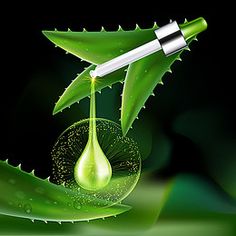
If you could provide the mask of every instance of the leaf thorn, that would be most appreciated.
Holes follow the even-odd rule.
[[[101,32],[106,32],[105,28],[104,28],[102,25],[100,33]]]
[[[124,31],[122,27],[120,26],[122,25],[118,25],[118,30],[116,31]]]
[[[136,25],[135,28],[136,32],[138,29],[138,31],[142,29],[140,27],[137,23]]]
[[[45,181],[50,182],[50,176],[48,176],[45,180]]]
[[[158,28],[158,26],[156,22],[156,20],[153,25],[152,29],[154,29]]]
[[[17,169],[21,170],[21,165],[20,163],[17,167]]]

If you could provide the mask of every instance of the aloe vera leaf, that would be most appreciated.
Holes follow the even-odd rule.
[[[125,200],[126,203],[132,205],[132,209],[116,218],[112,217],[103,222],[101,221],[93,221],[91,225],[92,226],[96,225],[105,226],[108,228],[119,231],[121,233],[130,233],[139,232],[142,236],[144,231],[152,227],[157,221],[161,212],[161,211],[169,197],[169,193],[172,188],[172,181],[163,182],[159,181],[155,182],[150,181],[144,174],[141,179],[139,183],[134,190],[132,194],[128,196]]]
[[[33,220],[52,221],[63,222],[70,221],[82,221],[113,216],[127,211],[131,208],[130,206],[118,204],[110,207],[95,207],[82,200],[88,197],[86,194],[80,195],[80,193],[68,189],[61,185],[56,185],[52,183],[47,179],[43,180],[35,176],[34,173],[28,173],[21,170],[20,166],[16,167],[11,166],[5,161],[0,161],[0,188],[3,191],[0,196],[0,214],[32,219]],[[100,199],[93,199],[99,204]]]
[[[69,107],[73,104],[90,95],[91,85],[91,78],[89,74],[90,71],[95,69],[95,65],[91,65],[86,69],[79,75],[76,78],[69,86],[64,92],[62,96],[60,97],[55,106],[53,111],[53,115],[61,111],[67,107]],[[108,86],[110,86],[114,83],[118,82],[122,82],[124,80],[125,74],[126,73],[123,69],[115,72],[102,78],[97,78],[96,81],[96,91],[100,91],[104,88]]]
[[[65,32],[61,31],[43,31],[43,34],[52,42],[57,46],[74,55],[90,63],[95,64],[100,64],[115,57],[124,53],[134,48],[147,42],[151,39],[155,38],[154,29],[157,29],[156,23],[153,28],[141,30],[138,26],[135,30],[128,31],[124,31],[119,28],[118,31],[110,32],[103,31],[99,32],[89,32],[85,31],[81,32],[73,32],[69,31]]]
[[[171,65],[177,60],[181,60],[180,57],[181,52],[180,52],[168,57],[166,57],[162,51],[160,51],[133,63],[129,66],[128,71],[126,75],[122,96],[121,117],[121,122],[122,130],[124,135],[126,134],[136,118],[147,100],[149,96],[153,94],[153,91],[157,84],[163,84],[162,79],[166,72],[171,72]],[[189,45],[193,39],[195,39],[196,35],[202,31],[206,29],[206,23],[203,18],[199,18],[192,22],[186,22],[182,25],[180,27],[188,40]]]

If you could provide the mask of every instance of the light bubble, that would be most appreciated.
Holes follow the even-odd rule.
[[[59,184],[65,183],[65,186],[77,191],[79,190],[80,194],[85,194],[92,197],[86,199],[84,203],[97,204],[97,201],[93,200],[97,198],[101,200],[99,205],[107,206],[115,204],[127,197],[134,188],[140,176],[141,166],[141,157],[136,142],[130,138],[123,136],[120,126],[114,122],[103,119],[96,119],[96,128],[98,141],[103,151],[110,163],[112,168],[112,176],[108,185],[103,188],[96,191],[90,191],[79,187],[74,178],[74,168],[77,161],[84,149],[88,139],[89,129],[89,119],[85,119],[74,124],[62,133],[56,142],[52,150],[53,170],[53,181]]]

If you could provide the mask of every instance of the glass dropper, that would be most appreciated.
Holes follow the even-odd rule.
[[[149,42],[123,54],[108,61],[102,64],[96,66],[95,70],[91,70],[90,73],[91,77],[95,78],[96,77],[102,77],[115,71],[132,63],[158,51],[162,50],[165,56],[169,56],[181,50],[187,46],[187,42],[186,42],[189,37],[189,29],[192,33],[196,31],[198,33],[206,29],[207,25],[206,21],[201,17],[187,23],[187,28],[184,24],[181,30],[179,26],[176,21],[171,22],[168,24],[161,27],[154,31],[157,38]]]

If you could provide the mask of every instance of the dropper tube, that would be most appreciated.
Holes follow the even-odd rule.
[[[181,50],[187,46],[187,40],[194,35],[199,33],[207,28],[207,24],[205,20],[201,17],[192,21],[179,26],[176,21],[171,22],[165,26],[161,27],[154,31],[156,35],[157,39],[155,39],[128,52],[123,54],[104,63],[96,66],[95,70],[91,70],[90,73],[91,77],[95,78],[96,77],[102,77],[115,71],[130,64],[158,51],[162,50],[165,55],[168,56],[173,54]]]

